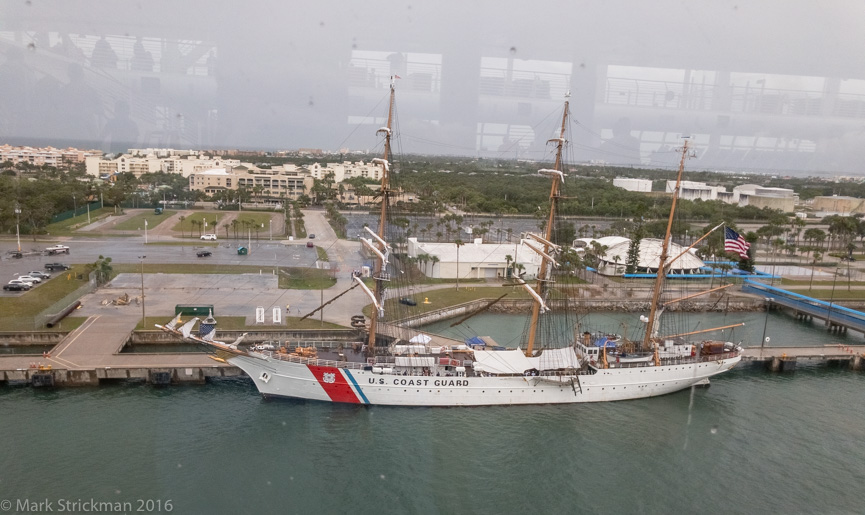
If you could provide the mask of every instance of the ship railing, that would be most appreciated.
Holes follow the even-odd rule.
[[[282,353],[271,351],[262,351],[258,353],[272,359],[305,365],[324,366],[339,368],[347,368],[357,370],[362,370],[371,366],[367,363],[342,361],[303,357],[295,355]],[[570,371],[543,371],[538,373],[537,376],[548,377],[564,377],[578,375],[591,375],[589,371],[578,370]],[[495,374],[496,377],[516,376],[524,376],[524,374],[516,373],[512,374]],[[395,370],[387,374],[381,373],[381,375],[400,375]]]
[[[707,362],[730,359],[738,355],[735,350],[716,354],[706,354],[695,356],[686,356],[663,358],[660,359],[661,366],[680,365],[690,364],[698,362]],[[638,368],[655,366],[653,361],[645,361],[641,362],[619,362],[621,363],[610,362],[610,368]]]
[[[338,368],[347,368],[361,370],[367,365],[365,363],[331,360],[326,360],[317,358],[305,357],[289,354],[281,353],[270,351],[264,351],[259,353],[272,359],[305,365],[326,366]]]

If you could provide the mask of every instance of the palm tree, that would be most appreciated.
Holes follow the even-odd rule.
[[[425,253],[421,253],[416,258],[418,263],[423,266],[424,272],[426,276],[426,265],[430,259],[430,255]]]
[[[513,267],[515,271],[515,275],[519,276],[523,275],[525,271],[525,267],[523,264],[514,262]]]
[[[813,283],[814,271],[817,263],[822,257],[822,253],[819,251],[814,251],[813,255],[812,268],[810,280],[809,285],[809,292],[811,291]]]
[[[183,215],[180,215],[179,217],[181,230],[182,234],[182,239],[185,235],[184,226],[183,224],[186,219],[187,218]]]
[[[506,265],[505,276],[506,278],[510,276],[509,269],[510,271],[510,264],[513,260],[513,257],[509,254],[505,256],[506,261]]]
[[[436,264],[440,261],[439,257],[435,255],[431,255],[430,257],[430,261],[432,265],[431,268],[430,272],[430,276],[434,276],[434,269]]]

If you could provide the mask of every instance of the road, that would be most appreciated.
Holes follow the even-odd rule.
[[[48,256],[38,254],[18,259],[8,258],[5,252],[18,248],[15,241],[0,241],[0,279],[13,277],[34,270],[43,270],[46,262],[61,262],[70,264],[93,263],[101,256],[110,256],[114,263],[139,264],[143,255],[146,262],[170,264],[189,263],[261,266],[259,273],[236,275],[202,274],[188,275],[164,274],[144,274],[145,306],[148,317],[161,313],[172,317],[175,304],[207,303],[217,306],[219,315],[246,316],[252,324],[257,306],[265,308],[267,324],[272,321],[272,309],[290,307],[292,317],[308,313],[352,286],[351,272],[363,266],[358,243],[338,239],[325,219],[323,211],[307,210],[304,214],[307,233],[317,235],[311,240],[264,239],[252,240],[249,255],[237,255],[237,245],[247,245],[247,240],[219,240],[216,246],[195,240],[178,238],[166,231],[150,231],[146,245],[143,235],[123,237],[93,235],[22,241],[22,249],[39,251],[52,244],[60,242],[71,247],[71,254]],[[323,291],[291,290],[279,289],[273,271],[276,266],[314,268],[318,259],[316,249],[307,247],[308,240],[327,251],[337,281],[336,285]],[[77,314],[83,316],[108,314],[127,315],[140,312],[140,305],[134,302],[127,306],[102,305],[125,294],[133,298],[140,296],[141,278],[140,274],[119,274],[112,282],[81,299],[84,306]],[[358,313],[370,300],[358,289],[354,289],[323,310],[323,320],[347,326],[350,316]],[[212,257],[198,258],[195,253],[203,247],[213,252]],[[16,296],[21,294],[3,292],[2,296]],[[157,227],[173,225],[169,220]]]

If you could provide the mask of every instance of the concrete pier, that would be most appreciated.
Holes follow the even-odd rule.
[[[139,316],[92,315],[78,328],[61,339],[59,334],[53,333],[46,337],[22,333],[14,339],[24,344],[56,343],[47,357],[29,355],[0,355],[0,382],[30,384],[35,387],[96,385],[103,382],[122,381],[141,381],[156,385],[181,384],[201,384],[212,378],[237,377],[245,375],[239,368],[211,359],[207,353],[121,353],[126,344],[179,344],[178,337],[159,331],[133,331],[140,320]],[[335,329],[314,331],[285,329],[278,331],[248,331],[246,341],[287,340],[302,346],[314,346],[321,349],[329,349],[359,341],[359,331]],[[222,331],[221,336],[229,342],[240,336],[241,331]]]
[[[178,353],[138,354],[120,353],[140,319],[136,317],[104,316],[95,315],[60,341],[46,357],[19,355],[7,355],[0,358],[0,382],[13,383],[26,383],[36,386],[73,386],[96,385],[104,381],[122,381],[135,380],[158,384],[172,384],[203,383],[208,377],[234,377],[242,375],[242,371],[232,366],[212,360],[204,353]]]
[[[798,362],[811,362],[845,366],[858,371],[863,369],[863,357],[865,357],[865,345],[840,345],[836,344],[817,347],[749,347],[745,349],[742,359],[743,363],[749,363],[762,364],[769,370],[773,372],[794,372]]]

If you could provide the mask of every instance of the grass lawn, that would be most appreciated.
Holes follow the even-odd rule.
[[[799,280],[781,279],[781,286],[809,286],[812,282],[808,280]],[[819,280],[815,279],[812,284],[816,288],[832,288],[833,281],[823,279]],[[847,283],[846,277],[839,277],[834,281],[836,289],[840,289],[842,286],[846,287]],[[865,281],[851,281],[849,284],[853,286],[865,286]]]
[[[285,317],[286,325],[266,325],[258,324],[246,325],[246,317],[233,316],[225,316],[221,317],[217,316],[216,319],[218,323],[217,339],[219,339],[219,330],[243,330],[247,331],[252,330],[283,330],[306,329],[345,329],[349,327],[326,322],[322,323],[317,319],[310,317],[300,322],[300,317]],[[154,316],[156,317],[147,316],[145,324],[139,323],[134,330],[157,330],[153,324],[158,324],[163,325],[167,323],[174,317],[171,313],[163,317]],[[188,321],[189,317],[183,320]]]
[[[221,212],[199,211],[187,216],[184,220],[175,224],[171,229],[174,231],[181,232],[184,237],[191,237],[198,238],[203,234],[216,233],[217,225],[221,219],[225,217],[225,213]],[[206,221],[207,227],[200,226],[196,223],[194,226],[192,221],[201,222]]]
[[[163,222],[169,217],[176,213],[176,211],[164,211],[162,215],[157,215],[152,211],[140,213],[112,226],[110,230],[143,230],[145,219],[148,223],[148,228],[149,230],[154,228]]]
[[[306,268],[280,267],[279,284],[279,288],[290,289],[315,290],[319,290],[328,288],[336,284],[336,280],[332,275],[331,271],[325,270]]]
[[[406,296],[416,301],[417,305],[411,307],[399,304],[397,299],[388,299],[385,303],[385,313],[393,313],[400,317],[425,313],[446,307],[485,298],[490,300],[495,299],[507,293],[506,299],[530,299],[530,295],[521,286],[491,287],[485,286],[481,287],[467,286],[461,285],[458,291],[453,288],[447,288],[428,291]],[[372,312],[372,306],[368,305],[363,308],[363,313],[369,317]],[[430,302],[427,304],[423,303],[426,298]]]
[[[157,273],[172,274],[220,274],[224,275],[258,273],[264,270],[270,273],[271,267],[244,265],[218,265],[200,261],[193,263],[172,264],[144,263],[144,273],[153,274]],[[336,283],[336,279],[332,277],[332,271],[307,268],[279,267],[279,288],[286,289],[294,289],[317,290],[329,288]],[[112,264],[112,276],[121,273],[141,273],[141,264]]]
[[[4,331],[27,330],[33,330],[33,317],[57,301],[83,285],[87,281],[77,279],[78,273],[87,278],[83,265],[75,265],[69,271],[52,273],[53,277],[28,291],[21,296],[0,298],[0,330]],[[69,324],[64,324],[63,331],[68,331]],[[58,329],[43,329],[39,330],[60,330]]]
[[[329,261],[329,258],[326,250],[323,248],[319,246],[315,246],[315,247],[317,254],[318,260],[323,261]]]
[[[219,236],[224,238],[235,237],[241,239],[246,239],[250,237],[257,239],[263,236],[268,237],[270,233],[270,221],[274,217],[274,213],[262,213],[242,212],[237,215],[237,224],[230,223],[228,227],[220,226],[220,231]]]
[[[201,247],[217,247],[220,243],[213,241],[208,241],[201,240],[197,241],[153,241],[146,244],[148,246],[178,246]]]
[[[169,264],[150,263],[144,262],[144,273],[183,274],[219,274],[228,275],[235,274],[258,273],[262,270],[271,270],[270,267],[243,265],[225,265],[211,264],[204,260],[193,263]],[[141,265],[133,263],[112,263],[113,276],[119,273],[141,273]]]
[[[83,226],[87,225],[88,215],[85,213],[65,220],[50,224],[46,228],[46,232],[52,236],[67,236],[72,235],[74,231]],[[101,208],[90,211],[90,219],[91,223],[114,214],[113,208]]]
[[[295,237],[299,239],[303,239],[307,237],[307,235],[303,219],[302,218],[298,219],[293,220],[295,232]]]
[[[847,290],[846,285],[837,284],[833,292],[833,288],[807,289],[797,289],[791,290],[796,293],[807,296],[827,301],[831,299],[836,301],[851,300],[860,300],[865,299],[865,290],[858,289]]]

